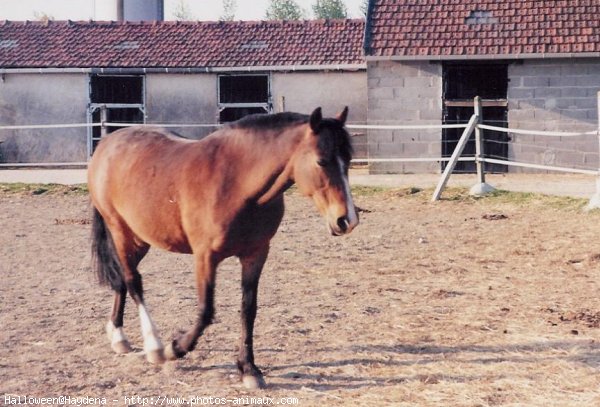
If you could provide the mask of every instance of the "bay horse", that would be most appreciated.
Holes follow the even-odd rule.
[[[237,256],[241,262],[242,274],[241,334],[237,364],[244,386],[248,388],[265,387],[263,375],[254,362],[253,331],[257,308],[257,291],[260,275],[268,254],[271,239],[275,234],[284,214],[284,192],[295,183],[302,194],[311,197],[333,235],[349,234],[359,222],[348,182],[348,169],[352,151],[349,135],[344,126],[348,112],[347,107],[334,118],[323,118],[321,108],[315,109],[310,116],[293,113],[252,115],[223,127],[201,140],[187,140],[158,128],[136,127],[121,129],[105,137],[99,144],[88,166],[88,184],[93,210],[92,243],[93,267],[101,283],[109,285],[115,293],[111,316],[106,326],[112,349],[119,354],[131,351],[131,347],[123,331],[123,318],[126,294],[131,296],[138,309],[147,361],[157,364],[182,357],[193,349],[206,327],[212,322],[216,267],[225,258]],[[151,246],[194,256],[196,285],[199,307],[198,321],[164,348],[144,303],[142,279],[137,267]]]

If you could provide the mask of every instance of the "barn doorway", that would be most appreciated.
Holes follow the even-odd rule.
[[[272,113],[272,108],[269,75],[261,74],[259,75],[254,74],[250,75],[219,75],[218,80],[218,96],[219,122],[224,123],[237,120],[247,115],[257,113]]]
[[[473,98],[479,95],[482,99],[482,107],[483,123],[500,127],[508,127],[508,111],[507,95],[508,83],[508,63],[446,63],[443,67],[443,124],[450,124],[466,123],[474,113]],[[508,156],[508,133],[484,130],[484,151],[485,157],[506,160]],[[442,136],[442,155],[450,158],[462,133],[462,129],[444,129]],[[461,161],[456,164],[455,172],[470,173],[476,171],[476,163]],[[503,165],[485,163],[486,172],[506,172],[507,167]],[[468,156],[475,156],[475,142],[473,137],[466,145],[463,155]],[[441,169],[445,168],[444,162]]]
[[[100,123],[104,121],[122,123],[145,123],[145,84],[143,75],[105,75],[95,74],[90,76],[89,89],[89,95],[90,101],[88,111],[88,123]],[[88,152],[91,156],[102,136],[102,128],[93,126],[88,132]],[[109,133],[120,128],[120,126],[110,126],[105,130]]]

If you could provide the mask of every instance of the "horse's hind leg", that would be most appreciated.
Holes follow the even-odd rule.
[[[115,227],[111,229],[116,250],[123,268],[123,278],[127,292],[130,294],[138,309],[143,339],[144,339],[144,350],[148,361],[155,364],[159,364],[164,362],[164,349],[155,327],[144,303],[143,292],[142,277],[136,268],[149,249],[149,245],[140,241],[135,236],[127,227],[121,224],[119,227]],[[122,290],[115,298],[115,305],[113,308],[113,315],[117,320],[122,317],[125,300],[125,296]]]
[[[257,299],[258,285],[261,272],[268,255],[269,248],[268,245],[249,255],[240,257],[242,265],[242,296],[241,317],[242,329],[237,364],[244,386],[250,389],[261,388],[266,386],[261,372],[254,363],[253,344],[253,331],[257,308]]]
[[[120,289],[116,291],[110,320],[107,322],[106,331],[111,344],[112,349],[119,354],[131,352],[131,347],[123,332],[123,318],[126,295],[126,286],[122,285]]]

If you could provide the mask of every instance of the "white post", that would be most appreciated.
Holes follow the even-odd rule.
[[[286,111],[285,96],[280,96],[278,100],[278,112],[284,112]]]
[[[597,99],[598,121],[598,135],[599,157],[599,166],[598,175],[596,181],[596,190],[595,194],[591,198],[585,210],[589,210],[596,209],[600,208],[600,90],[597,94]]]
[[[108,120],[108,113],[106,105],[102,105],[100,108],[100,112],[101,132],[101,138],[105,137],[108,133],[108,126],[107,128],[106,123]]]
[[[473,115],[469,121],[459,140],[455,149],[447,164],[445,169],[432,197],[432,202],[439,200],[441,194],[447,183],[449,178],[457,163],[458,159],[461,155],[476,125],[477,120],[477,116]]]
[[[477,126],[475,129],[475,141],[476,151],[475,158],[478,182],[470,188],[469,194],[475,196],[482,196],[495,190],[493,187],[485,182],[484,155],[484,148],[483,131]],[[482,102],[480,97],[476,96],[474,99],[474,114],[478,117],[477,121],[477,125],[481,124],[483,120],[482,117]]]

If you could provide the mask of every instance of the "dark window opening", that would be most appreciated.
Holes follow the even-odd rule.
[[[271,112],[269,79],[269,75],[222,75],[218,77],[218,92],[219,118],[220,124],[237,120],[249,114],[262,113],[267,113]]]
[[[140,76],[115,76],[93,75],[91,78],[91,102],[107,104],[111,103],[120,104],[139,104],[143,103],[143,78]]]
[[[92,75],[90,78],[90,93],[89,120],[93,123],[102,123],[102,110],[106,111],[105,121],[116,123],[144,123],[145,116],[144,111],[144,76],[124,76]],[[94,151],[102,135],[102,128],[97,126],[91,128],[91,140],[89,144],[90,154]],[[105,130],[109,133],[123,127],[121,126],[110,126]]]
[[[139,124],[144,123],[144,114],[139,108],[107,108],[107,121],[115,123],[124,123]],[[101,139],[101,127],[93,127],[92,148],[93,152]],[[101,109],[96,109],[92,114],[92,123],[101,123]],[[107,134],[124,127],[122,126],[106,126]]]
[[[225,123],[235,121],[240,119],[248,115],[253,114],[264,114],[268,113],[266,109],[261,107],[243,107],[241,108],[226,108],[222,110],[219,114],[219,119],[220,123]]]
[[[443,71],[444,106],[443,113],[443,124],[465,124],[474,113],[473,100],[475,96],[480,96],[485,104],[482,109],[483,123],[500,127],[507,127],[508,112],[507,108],[508,64],[445,64]],[[489,158],[508,159],[508,134],[484,129],[484,156]],[[442,153],[445,158],[451,156],[464,129],[444,129],[442,136]],[[476,164],[472,162],[458,162],[454,172],[470,173],[476,171]],[[476,149],[473,135],[464,149],[463,156],[474,156]],[[489,172],[506,172],[507,167],[503,165],[485,163],[485,170]],[[442,168],[446,167],[444,162]]]
[[[229,76],[219,76],[219,102],[223,104],[230,103],[268,103],[269,97],[269,84],[267,75],[233,75]]]

